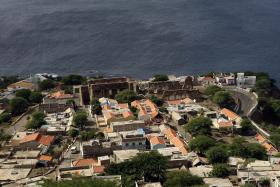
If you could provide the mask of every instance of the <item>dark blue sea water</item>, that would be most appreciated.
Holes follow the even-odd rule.
[[[182,74],[193,74],[214,71],[241,71],[245,70],[260,71],[267,71],[276,79],[280,80],[280,0],[274,0],[0,0],[0,74],[22,74],[42,72],[49,72],[66,74],[71,73],[83,73],[96,70],[102,73],[117,75],[123,74],[140,78],[145,78],[157,73]]]

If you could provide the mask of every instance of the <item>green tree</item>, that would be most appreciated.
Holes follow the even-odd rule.
[[[167,81],[169,80],[168,76],[163,74],[157,74],[159,75],[155,75],[153,80],[152,81],[154,82]]]
[[[190,149],[199,153],[204,153],[211,147],[215,146],[215,141],[211,138],[207,136],[200,135],[196,137],[191,140],[189,144]]]
[[[213,167],[213,169],[211,173],[211,174],[213,177],[224,178],[229,176],[230,172],[230,170],[227,164],[215,164]]]
[[[220,91],[223,91],[223,89],[218,86],[214,85],[211,85],[209,86],[205,89],[204,94],[210,96],[214,96],[215,94],[216,93]]]
[[[164,102],[163,99],[161,99],[154,95],[150,95],[152,96],[149,96],[149,99],[159,107],[161,107],[162,106]]]
[[[250,120],[246,119],[243,119],[240,125],[241,125],[241,129],[240,130],[242,135],[246,135],[253,131],[253,128],[251,123]]]
[[[167,162],[166,158],[162,156],[162,155],[155,151],[150,151],[152,152],[146,152],[138,154],[137,156],[128,161],[117,164],[111,164],[106,170],[107,173],[113,175],[119,174],[123,176],[128,176],[133,179],[135,180],[139,180],[143,178],[143,176],[145,181],[149,181],[153,179],[159,180],[164,178],[165,173],[167,166]]]
[[[229,158],[227,151],[223,148],[220,146],[214,146],[216,147],[211,147],[206,153],[208,159],[211,164],[222,163],[226,163],[228,160],[228,156]]]
[[[73,138],[77,137],[79,135],[79,131],[75,129],[70,129],[67,133],[67,135]]]
[[[203,117],[198,117],[189,121],[185,126],[186,130],[193,135],[209,135],[211,134],[211,130],[212,122],[209,118]]]
[[[100,103],[97,99],[93,99],[91,102],[91,106],[92,106],[91,110],[92,114],[101,115],[102,113],[102,109]]]
[[[73,120],[75,125],[80,128],[83,129],[84,126],[87,125],[88,122],[87,113],[82,111],[83,112],[79,111],[81,112],[77,112],[74,116]]]
[[[193,175],[186,171],[171,171],[173,172],[168,172],[166,177],[166,181],[163,186],[166,187],[187,187],[197,185],[203,185],[204,183],[201,177],[200,177]]]
[[[39,92],[32,92],[29,97],[29,101],[32,103],[41,103],[43,98],[43,95]]]
[[[245,158],[248,156],[247,143],[243,137],[235,137],[233,140],[232,144],[230,145],[229,146],[230,154],[231,156],[235,156]]]
[[[2,113],[0,116],[0,123],[6,123],[10,121],[12,116],[11,115],[11,114],[4,112],[6,113]]]
[[[137,94],[133,91],[128,90],[124,90],[122,91],[117,94],[116,93],[115,99],[120,103],[131,103],[133,101],[138,99]]]
[[[20,97],[16,97],[12,99],[9,102],[9,104],[10,110],[13,116],[19,115],[25,112],[26,110],[27,112],[28,107],[28,103],[26,99]]]
[[[96,137],[97,136],[96,131],[92,130],[90,131],[81,131],[80,134],[82,141],[88,141]]]
[[[10,134],[5,133],[1,128],[0,133],[0,141],[9,141],[11,139],[12,135]]]
[[[231,96],[229,92],[225,91],[218,91],[220,92],[216,92],[213,97],[213,102],[214,102],[220,106],[220,107],[231,108],[234,104],[235,103],[233,98]]]
[[[247,146],[248,154],[248,158],[257,158],[255,159],[263,160],[267,159],[267,156],[266,151],[260,144],[256,143],[249,143]]]
[[[32,113],[31,118],[27,123],[26,126],[27,129],[39,129],[41,126],[46,124],[46,121],[44,120],[45,116],[46,115],[42,112],[39,111]]]
[[[259,182],[259,185],[262,187],[270,187],[270,179],[268,178],[261,178]]]
[[[68,85],[80,85],[84,83],[86,83],[86,78],[80,75],[69,75],[65,77],[62,79],[63,84]]]
[[[271,142],[279,149],[280,147],[280,134],[278,133],[273,133],[270,137]]]
[[[48,79],[41,81],[39,84],[39,89],[42,91],[49,90],[55,87],[56,85],[55,81],[54,81],[50,79]]]
[[[29,100],[30,94],[31,96],[31,91],[27,89],[22,89],[17,91],[16,92],[16,97],[20,97],[25,99],[28,100]]]

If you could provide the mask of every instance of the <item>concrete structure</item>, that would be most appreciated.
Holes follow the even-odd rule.
[[[256,81],[256,76],[245,76],[245,73],[237,73],[236,83],[238,87],[244,88],[249,87],[253,87],[255,85]]]
[[[229,179],[225,178],[204,178],[203,180],[205,184],[206,184],[210,187],[233,187],[233,185],[230,181]]]
[[[132,158],[136,156],[137,156],[137,155],[140,151],[136,149],[132,149],[128,150],[117,150],[113,151],[113,155],[112,158],[114,163],[119,163],[127,161]]]
[[[110,126],[111,127],[113,132],[129,131],[136,130],[141,128],[145,128],[145,122],[142,120],[129,120],[131,121],[127,121],[113,122],[111,123]]]
[[[151,150],[155,150],[163,148],[167,147],[166,146],[165,142],[163,138],[158,136],[147,136],[147,138],[150,144],[150,148]]]
[[[174,111],[171,113],[171,117],[174,123],[178,125],[182,125],[186,124],[187,121],[178,113],[179,112]]]
[[[113,150],[118,150],[122,149],[122,147],[121,145],[110,142],[100,142],[97,140],[91,140],[93,141],[86,142],[82,142],[80,145],[81,154],[83,158],[90,158],[103,156],[110,155],[113,153]]]
[[[146,142],[145,131],[144,133],[143,129],[138,129],[134,131],[127,131],[119,132],[121,136],[121,141],[123,150],[124,149],[138,149],[145,150],[146,148]]]
[[[50,104],[54,103],[61,104],[68,104],[66,103],[70,100],[74,101],[76,105],[79,105],[80,104],[80,100],[78,96],[76,96],[73,94],[66,94],[65,91],[61,90],[58,90],[60,91],[54,92],[49,94],[43,98],[43,104]]]

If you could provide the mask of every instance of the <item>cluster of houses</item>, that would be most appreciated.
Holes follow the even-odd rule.
[[[205,116],[212,120],[214,129],[228,129],[239,128],[242,118],[231,110],[225,108],[217,110],[211,110],[199,103],[201,96],[194,87],[196,84],[203,85],[219,84],[249,86],[255,84],[255,77],[238,73],[236,78],[233,74],[210,77],[194,77],[190,76],[170,77],[168,81],[157,82],[149,81],[135,81],[125,77],[115,78],[107,78],[90,80],[87,85],[74,86],[72,95],[62,90],[57,90],[46,95],[37,109],[45,113],[46,124],[36,131],[16,132],[8,144],[0,152],[0,181],[2,185],[13,183],[19,186],[34,185],[53,172],[56,180],[67,180],[77,175],[104,179],[121,181],[121,176],[100,176],[111,163],[119,163],[127,161],[142,152],[156,151],[168,159],[168,170],[187,170],[193,174],[204,178],[204,182],[210,186],[236,186],[251,181],[259,181],[262,176],[269,176],[274,186],[279,186],[280,178],[280,167],[278,170],[280,159],[271,156],[269,161],[256,161],[244,167],[245,160],[233,157],[229,158],[229,165],[236,170],[237,180],[216,178],[209,176],[214,167],[209,164],[207,159],[188,149],[188,140],[182,136],[182,126],[192,119],[198,116]],[[76,108],[85,110],[92,125],[88,130],[94,129],[105,136],[84,141],[69,137],[68,132],[75,127],[73,121]],[[157,105],[151,99],[144,99],[136,100],[130,103],[120,103],[113,98],[121,90],[131,90],[143,94],[153,94],[165,100],[166,113],[161,112]],[[278,151],[263,137],[257,134],[256,139],[270,153]],[[93,98],[98,98],[101,109],[101,115],[93,114],[90,102]],[[136,186],[142,187],[150,185],[142,181],[136,181]],[[50,169],[45,173],[34,172],[41,167]],[[17,89],[21,88],[15,84],[10,86]],[[153,183],[154,186],[161,186],[161,183]],[[23,89],[34,89],[24,85]],[[138,112],[131,111],[133,106]]]

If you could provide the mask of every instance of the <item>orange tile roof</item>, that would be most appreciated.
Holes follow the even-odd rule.
[[[128,109],[129,107],[128,103],[120,103],[117,105],[121,108],[119,109]]]
[[[93,172],[96,173],[104,173],[105,167],[103,166],[93,166]]]
[[[45,155],[41,155],[38,160],[47,161],[49,162],[53,160],[53,157],[51,156]]]
[[[58,91],[53,93],[50,93],[47,97],[51,98],[60,99],[64,99],[73,98],[73,95],[71,94],[66,94],[65,91],[61,90]]]
[[[234,124],[230,121],[220,121],[219,123],[218,121],[219,128],[226,128],[234,126],[232,125]]]
[[[113,129],[109,127],[106,127],[104,130],[105,133],[112,133],[113,131]]]
[[[56,137],[48,135],[45,135],[41,136],[39,140],[38,140],[40,144],[42,144],[48,146],[52,144],[54,142],[55,138]]]
[[[80,159],[73,162],[73,165],[76,166],[91,166],[97,163],[97,161],[91,158],[89,159]]]
[[[224,108],[219,112],[222,114],[223,114],[232,120],[234,120],[238,118],[239,118],[241,117],[232,111],[226,108]]]
[[[155,118],[158,114],[158,110],[159,112],[158,108],[151,100],[147,99],[142,99],[144,100],[136,100],[131,103],[131,106],[136,107],[139,111],[138,115],[143,116],[143,115],[147,115],[147,114],[151,115],[152,118]]]
[[[133,116],[133,113],[130,111],[126,111],[122,113],[123,117],[126,118]]]
[[[278,150],[275,148],[270,144],[266,142],[265,141],[262,145],[266,150],[268,152],[275,152]]]
[[[152,136],[154,137],[150,137],[149,142],[150,140],[150,143],[154,145],[159,144],[165,145],[165,143],[163,139],[157,136]]]
[[[185,146],[185,145],[182,140],[178,137],[175,137],[171,139],[170,142],[177,147],[181,147]]]
[[[38,141],[39,140],[41,135],[38,133],[32,133],[34,134],[26,135],[20,142],[20,144],[33,141]]]
[[[255,137],[255,138],[258,142],[262,143],[266,141],[267,141],[267,139],[261,135],[259,134],[258,133]]]
[[[165,129],[164,133],[167,138],[170,139],[171,139],[177,136],[176,131],[172,130],[174,129],[168,128],[166,129]]]

